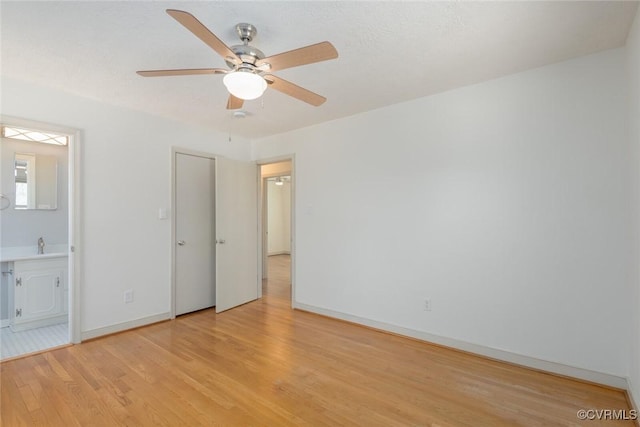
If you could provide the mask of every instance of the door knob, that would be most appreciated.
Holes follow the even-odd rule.
[[[225,244],[226,241],[223,239],[219,239],[221,240],[216,240],[216,243],[221,244]]]
[[[178,240],[177,243],[180,246],[184,246],[186,242],[183,240]]]

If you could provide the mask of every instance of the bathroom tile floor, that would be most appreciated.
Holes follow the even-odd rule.
[[[26,331],[16,332],[12,332],[9,327],[0,328],[0,360],[11,358],[21,355],[26,354],[69,343],[68,328],[68,322],[55,325],[32,329]]]

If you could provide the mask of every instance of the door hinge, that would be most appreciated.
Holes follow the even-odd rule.
[[[16,286],[22,286],[22,279],[23,278],[20,277],[16,278]]]
[[[16,317],[21,317],[22,313],[22,309],[16,309]]]
[[[56,277],[56,287],[59,287],[60,285],[60,277]]]

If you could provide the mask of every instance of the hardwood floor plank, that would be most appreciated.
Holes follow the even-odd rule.
[[[473,427],[492,426],[634,426],[632,420],[580,421],[575,414],[580,409],[631,409],[621,391],[534,371],[438,346],[291,309],[288,255],[269,257],[270,279],[264,283],[262,299],[218,315],[212,309],[185,315],[173,320],[0,364],[0,425],[5,426],[301,426],[406,426]]]

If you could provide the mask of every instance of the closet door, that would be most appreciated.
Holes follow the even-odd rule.
[[[221,312],[256,299],[260,283],[257,270],[258,252],[257,166],[253,163],[238,161],[222,158],[216,158],[216,220],[215,224],[216,252],[216,311]]]
[[[174,213],[176,217],[175,230],[176,245],[175,250],[175,314],[179,315],[214,306],[216,301],[214,225],[215,217],[215,160],[211,158],[181,153],[175,153],[175,202]]]

